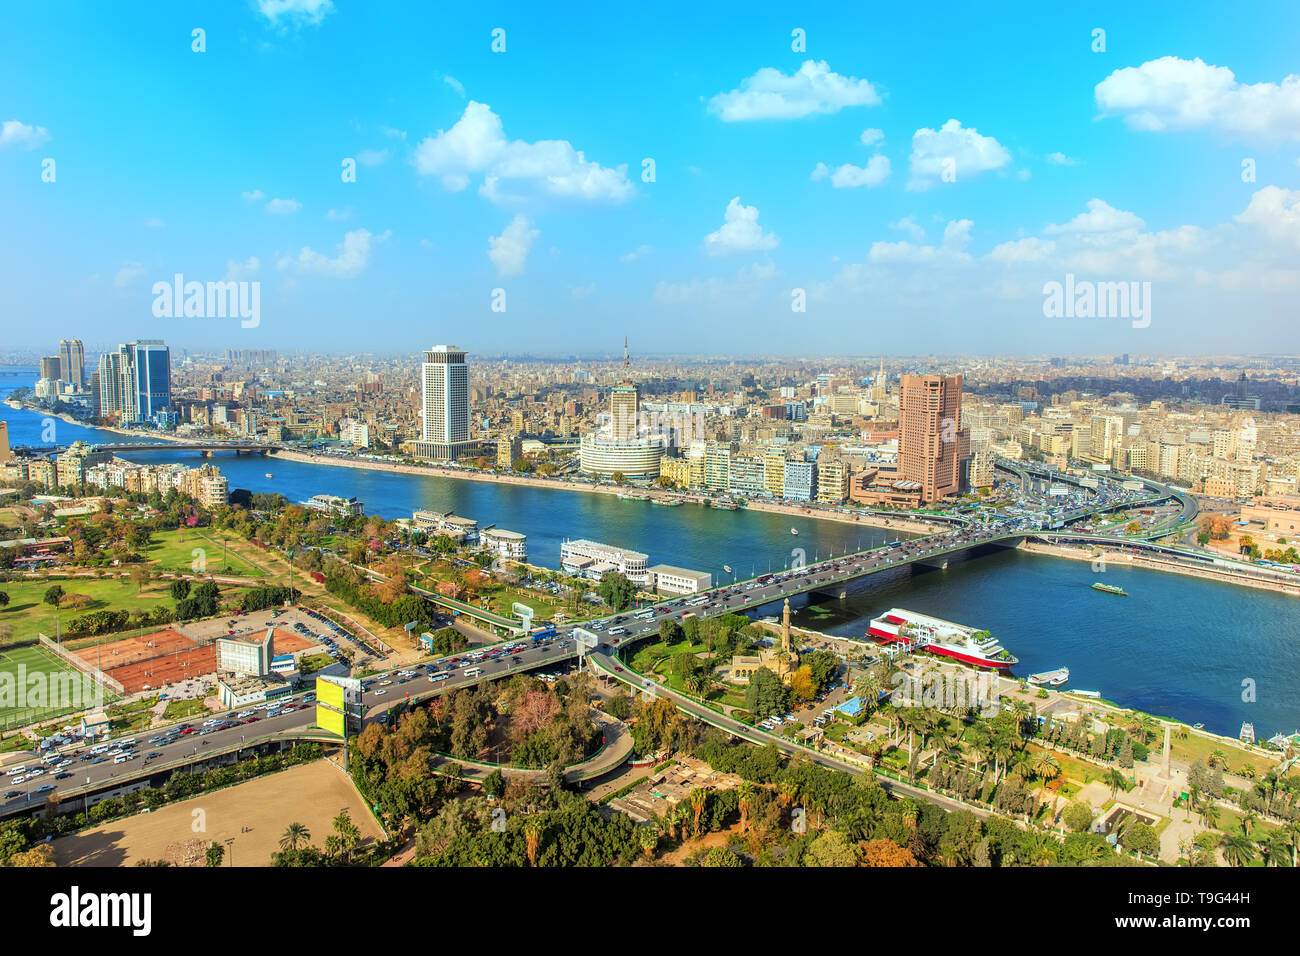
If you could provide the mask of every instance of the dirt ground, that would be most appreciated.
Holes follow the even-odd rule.
[[[360,830],[363,842],[383,836],[351,782],[338,768],[324,759],[219,791],[97,827],[53,842],[57,865],[103,867],[133,865],[137,860],[167,858],[170,847],[173,855],[188,840],[216,841],[226,846],[225,866],[267,866],[288,824],[298,822],[308,827],[312,843],[320,848],[332,830],[331,820],[345,807]]]

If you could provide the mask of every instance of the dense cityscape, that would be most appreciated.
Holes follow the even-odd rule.
[[[384,869],[406,890],[423,868],[608,868],[658,884],[702,869],[891,868],[892,890],[968,895],[967,868],[997,870],[983,890],[1063,939],[1088,929],[1244,930],[1286,916],[1271,870],[1300,866],[1300,644],[1300,343],[1294,327],[1300,191],[1293,9],[1270,6],[1268,31],[1197,8],[1182,22],[1113,4],[1082,19],[1041,10],[813,11],[492,12],[322,0],[260,0],[183,10],[144,0],[115,8],[15,9],[0,74],[17,93],[0,112],[7,331],[0,348],[0,866],[26,869],[41,924],[186,940],[218,874],[158,875],[239,867],[290,904],[248,925],[275,930],[337,893],[330,870]],[[161,141],[159,116],[201,118],[203,142]]]

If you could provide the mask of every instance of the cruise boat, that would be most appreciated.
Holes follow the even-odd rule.
[[[738,507],[735,503],[719,500],[714,500],[710,502],[710,507],[719,510],[733,511],[738,509]]]
[[[908,649],[922,650],[977,667],[1007,669],[1018,663],[1018,659],[1004,648],[986,631],[902,609],[894,608],[870,622],[867,636],[883,644],[901,644]]]
[[[651,499],[651,504],[658,506],[679,506],[684,503],[682,499],[676,498],[665,498],[655,497]]]
[[[1092,589],[1120,596],[1127,596],[1126,592],[1121,586],[1104,584],[1096,582],[1091,585]]]

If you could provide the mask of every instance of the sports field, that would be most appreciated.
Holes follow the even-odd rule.
[[[0,653],[0,675],[12,675],[12,679],[0,676],[0,727],[6,729],[64,714],[77,714],[97,708],[114,698],[105,691],[100,701],[82,699],[86,687],[79,673],[47,650],[37,645],[6,649]],[[27,678],[25,687],[18,682],[20,664]],[[34,684],[30,677],[34,674],[42,675],[42,679]]]
[[[154,532],[144,555],[154,570],[190,573],[207,573],[215,575],[237,575],[251,578],[266,577],[267,571],[254,566],[232,550],[223,548],[223,536],[233,539],[233,536],[207,529],[176,529]]]

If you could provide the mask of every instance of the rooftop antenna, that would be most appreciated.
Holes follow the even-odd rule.
[[[624,365],[626,371],[630,366],[630,360],[628,348],[628,339],[625,335],[625,352]]]

